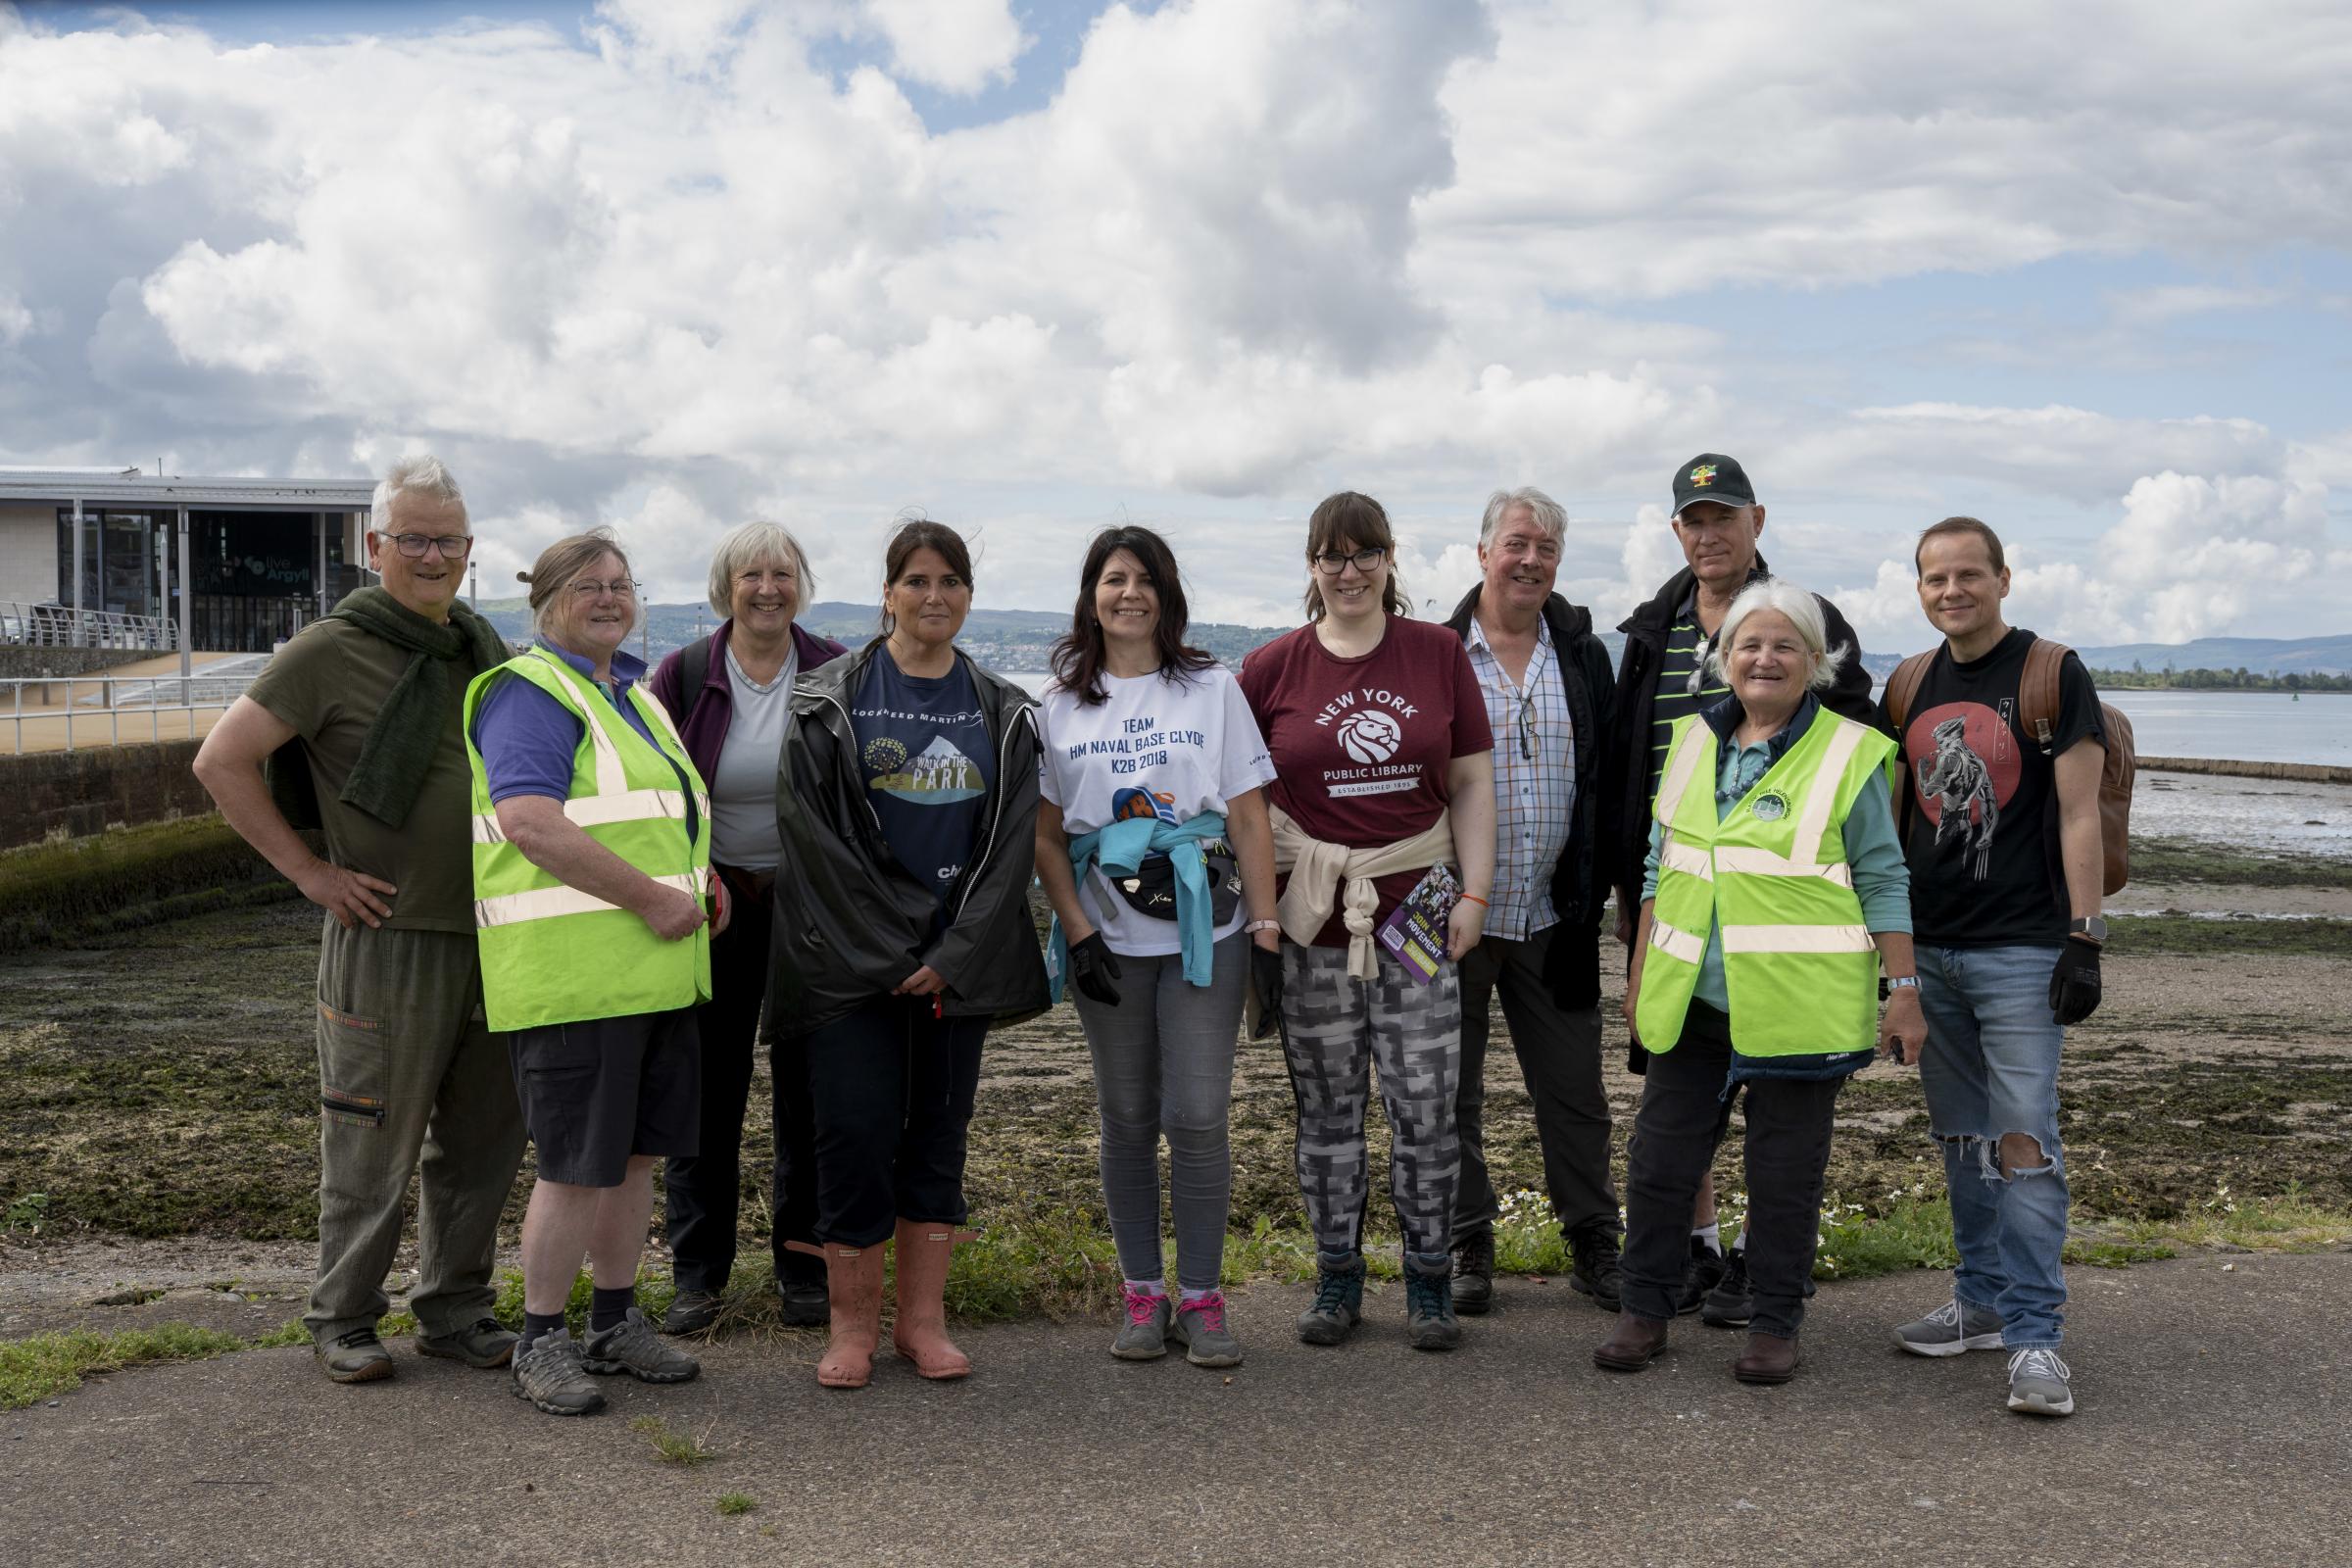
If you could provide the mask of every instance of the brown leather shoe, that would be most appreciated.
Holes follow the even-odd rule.
[[[1800,1362],[1798,1342],[1795,1337],[1784,1338],[1752,1331],[1748,1335],[1744,1351],[1733,1364],[1732,1371],[1738,1382],[1758,1385],[1780,1385],[1790,1381]]]
[[[1592,1351],[1594,1365],[1605,1370],[1624,1372],[1641,1372],[1663,1351],[1667,1343],[1669,1324],[1642,1318],[1628,1310],[1621,1310],[1613,1334]]]

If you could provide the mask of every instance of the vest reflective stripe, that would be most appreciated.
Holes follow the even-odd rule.
[[[1671,1050],[1679,1038],[1705,956],[1707,932],[1719,932],[1736,1049],[1752,1057],[1865,1049],[1876,1034],[1878,958],[1845,862],[1842,822],[1872,772],[1886,769],[1895,750],[1885,736],[1822,710],[1741,800],[1719,813],[1716,798],[1720,752],[1714,732],[1697,716],[1677,721],[1653,814],[1661,828],[1657,886],[1636,1012],[1641,1039],[1652,1051]],[[1761,817],[1752,808],[1769,795],[1780,807]]]
[[[564,816],[590,839],[656,882],[700,899],[708,879],[710,819],[707,792],[666,713],[637,685],[624,695],[653,737],[650,744],[583,675],[547,652],[535,648],[477,678],[466,694],[465,726],[473,777],[473,878],[485,1005],[490,1026],[499,1031],[671,1010],[710,998],[709,928],[672,943],[658,937],[639,914],[568,886],[528,859],[500,827],[474,732],[480,703],[498,680],[524,679],[555,699],[581,722]],[[691,810],[697,823],[690,839],[685,826]]]
[[[477,928],[486,928],[567,915],[619,910],[619,906],[565,884],[475,901]],[[653,880],[690,894],[699,894],[698,880],[690,875],[663,875]]]

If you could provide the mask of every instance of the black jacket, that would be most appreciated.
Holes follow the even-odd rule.
[[[932,936],[938,903],[933,891],[902,867],[891,854],[865,791],[850,708],[880,640],[799,678],[794,687],[779,765],[778,815],[790,876],[778,877],[769,1026],[780,1033],[803,1034],[891,991],[925,963],[945,979],[944,1013],[1009,1022],[1041,1012],[1051,1004],[1043,958],[1028,901],[1039,800],[1040,744],[1031,697],[958,652],[973,680],[999,755],[977,852],[947,895],[948,926]]]
[[[1637,916],[1649,826],[1648,772],[1657,672],[1662,661],[1666,637],[1676,612],[1695,586],[1694,573],[1687,567],[1677,572],[1652,600],[1641,606],[1619,626],[1626,638],[1615,686],[1616,732],[1607,753],[1615,773],[1603,786],[1603,879],[1617,891],[1620,909]],[[1863,668],[1858,637],[1834,604],[1816,594],[1823,612],[1828,647],[1848,646],[1853,650],[1832,687],[1820,695],[1824,707],[1867,725],[1875,722],[1871,675]],[[1752,566],[1749,581],[1771,574],[1760,554]]]
[[[1599,998],[1597,944],[1593,935],[1609,887],[1597,829],[1602,817],[1616,703],[1605,647],[1592,632],[1591,612],[1554,594],[1547,598],[1543,613],[1562,674],[1575,739],[1576,790],[1568,839],[1556,863],[1549,893],[1559,919],[1559,938],[1550,945],[1544,979],[1563,1008],[1592,1006]],[[1446,624],[1465,639],[1484,585],[1471,588]],[[1512,743],[1509,734],[1497,733],[1496,748]]]

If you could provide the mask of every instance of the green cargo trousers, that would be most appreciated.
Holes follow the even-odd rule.
[[[318,973],[318,1035],[321,1102],[318,1273],[303,1322],[318,1341],[377,1323],[389,1304],[382,1285],[398,1251],[410,1180],[420,1175],[418,1281],[409,1302],[424,1335],[452,1334],[491,1314],[497,1226],[519,1165],[525,1136],[505,1048],[486,1029],[476,941],[470,934],[400,929],[344,929],[331,915],[324,918]]]

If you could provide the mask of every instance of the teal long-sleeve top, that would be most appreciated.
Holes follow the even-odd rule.
[[[1841,824],[1844,853],[1866,927],[1871,933],[1911,933],[1907,866],[1893,823],[1889,792],[1884,773],[1872,774]],[[1735,698],[1711,706],[1700,717],[1717,731],[1720,758],[1715,798],[1720,821],[1808,727],[1820,704],[1809,695],[1781,732],[1756,745],[1740,745],[1733,736],[1742,715]],[[1711,922],[1694,990],[1695,999],[1729,1012],[1719,922]],[[1776,1076],[1830,1076],[1867,1063],[1873,1053],[1865,1052],[1773,1058]],[[1662,840],[1660,825],[1652,817],[1642,896],[1644,902],[1655,896]]]

